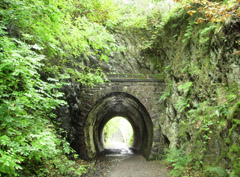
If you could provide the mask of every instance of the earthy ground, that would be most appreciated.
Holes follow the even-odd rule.
[[[162,165],[161,165],[160,161],[146,161],[146,160],[143,156],[135,154],[136,155],[130,154],[104,154],[98,158],[96,162],[96,168],[94,169],[89,169],[90,173],[89,173],[83,176],[86,177],[168,177],[169,175],[168,170]]]

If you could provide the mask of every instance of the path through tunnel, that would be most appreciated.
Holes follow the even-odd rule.
[[[118,116],[123,117],[128,120],[132,127],[133,131],[133,139],[132,148],[137,152],[141,154],[146,158],[148,158],[150,154],[152,146],[153,132],[153,126],[152,121],[147,111],[143,105],[138,99],[131,95],[126,93],[120,92],[116,92],[107,95],[99,100],[97,102],[93,107],[89,113],[84,127],[84,135],[85,145],[87,152],[88,158],[93,158],[100,153],[104,151],[103,129],[107,122],[111,119]]]
[[[118,154],[125,155],[132,154],[133,149],[131,148],[134,140],[133,137],[133,131],[132,126],[130,123],[126,118],[122,117],[114,117],[108,121],[105,125],[101,134],[100,140],[103,141],[103,146],[105,150],[103,153],[104,154]]]

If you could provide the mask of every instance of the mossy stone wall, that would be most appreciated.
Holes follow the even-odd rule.
[[[151,47],[146,49],[146,51],[155,53],[165,64],[166,83],[168,86],[162,99],[165,104],[165,113],[166,119],[175,123],[178,135],[176,147],[184,149],[188,155],[192,157],[192,165],[199,169],[201,168],[206,169],[210,166],[213,167],[219,166],[225,169],[229,169],[235,174],[240,175],[239,168],[240,160],[236,158],[240,156],[240,141],[239,136],[240,132],[239,113],[240,87],[240,55],[236,52],[240,50],[240,23],[239,19],[233,19],[228,21],[223,24],[214,24],[210,22],[205,22],[201,24],[196,24],[197,17],[191,16],[184,10],[180,10],[169,19],[167,23],[159,28],[157,36],[151,43]]]

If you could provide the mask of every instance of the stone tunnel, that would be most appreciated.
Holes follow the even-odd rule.
[[[93,157],[96,153],[104,150],[103,145],[102,132],[105,124],[112,118],[118,116],[125,117],[129,121],[133,128],[134,134],[134,139],[133,148],[140,152],[145,156],[148,157],[151,150],[153,131],[153,125],[150,117],[147,111],[143,105],[133,96],[124,92],[114,92],[105,96],[98,101],[94,106],[90,112],[87,117],[85,127],[84,125],[85,144],[91,148],[87,148],[88,152],[88,156]]]
[[[83,159],[92,159],[104,150],[102,133],[105,125],[108,121],[114,117],[119,116],[126,118],[132,126],[134,134],[133,148],[147,159],[156,157],[162,152],[167,143],[170,143],[162,133],[161,126],[158,121],[162,114],[161,105],[159,99],[164,89],[164,82],[159,79],[153,78],[150,76],[143,76],[115,75],[110,75],[107,82],[98,85],[92,88],[87,86],[79,88],[71,97],[70,106],[72,110],[68,112],[69,116],[61,116],[63,124],[63,128],[69,132],[71,146],[80,154]]]

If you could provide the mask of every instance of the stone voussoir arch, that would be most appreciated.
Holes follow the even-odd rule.
[[[134,147],[147,158],[155,157],[163,147],[163,142],[161,132],[161,128],[158,123],[158,119],[161,113],[159,99],[163,91],[165,86],[163,81],[159,79],[155,79],[148,76],[143,78],[134,76],[115,76],[108,76],[109,81],[104,84],[100,84],[92,88],[87,86],[82,88],[79,96],[81,103],[80,109],[81,113],[78,118],[78,122],[75,126],[76,132],[74,135],[73,147],[79,152],[81,157],[85,159],[93,159],[97,154],[103,150],[101,139],[101,132],[104,126],[109,120],[115,116],[121,116],[126,118],[131,124],[134,130],[135,135],[134,140]]]

